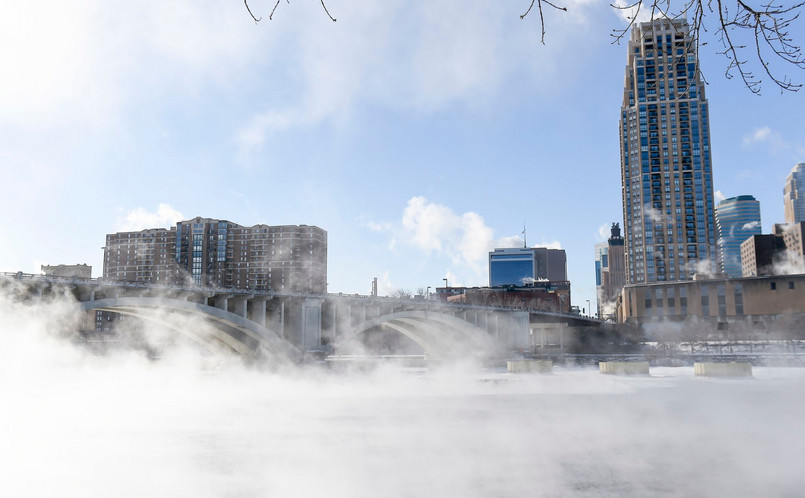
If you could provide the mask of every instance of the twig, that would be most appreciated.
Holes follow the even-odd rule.
[[[256,18],[252,12],[248,3],[248,0],[244,0],[244,4],[248,12],[255,22],[256,23],[261,22],[259,21],[263,18],[262,17],[258,18]]]

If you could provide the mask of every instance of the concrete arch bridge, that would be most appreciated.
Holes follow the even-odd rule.
[[[407,338],[431,358],[500,357],[534,346],[534,328],[567,327],[591,324],[569,323],[582,317],[497,308],[449,305],[427,300],[405,300],[362,296],[287,294],[190,286],[186,287],[110,282],[99,279],[57,278],[16,273],[3,275],[0,286],[19,298],[40,299],[60,293],[71,295],[85,312],[105,312],[133,316],[164,325],[214,352],[234,353],[251,359],[290,362],[300,362],[308,352],[317,351],[320,355],[349,348],[372,334],[393,332]]]

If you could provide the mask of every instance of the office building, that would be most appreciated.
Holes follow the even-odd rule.
[[[784,256],[780,258],[778,272],[778,274],[792,274],[805,273],[805,244],[802,243],[805,238],[805,221],[788,225],[782,235],[785,248]]]
[[[799,223],[805,221],[805,163],[797,163],[794,167],[786,179],[784,190],[784,213],[786,223]]]
[[[531,285],[537,281],[567,281],[567,269],[566,254],[563,249],[533,248],[511,248],[497,249],[489,253],[489,287],[510,286],[524,286]]]
[[[773,234],[756,235],[746,240],[741,246],[742,277],[777,275],[788,275],[805,273],[805,245],[803,241],[805,237],[805,222],[787,225],[775,224]]]
[[[597,273],[596,277],[597,293],[597,304],[598,314],[600,318],[614,315],[614,305],[621,290],[625,284],[624,241],[620,231],[619,223],[613,223],[610,230],[611,235],[607,242],[597,246]]]
[[[742,195],[722,200],[716,208],[715,215],[717,228],[720,270],[730,278],[737,278],[742,276],[741,246],[748,238],[762,233],[759,202],[752,195]]]
[[[594,247],[594,252],[595,276],[596,288],[600,289],[602,278],[601,274],[602,270],[602,265],[606,262],[608,255],[608,248],[606,242],[596,243]]]
[[[762,234],[750,236],[740,245],[742,272],[742,277],[767,276],[775,274],[775,259],[781,252],[785,250],[785,245],[781,234]]]
[[[149,229],[137,232],[121,232],[105,236],[103,278],[123,282],[139,282],[172,285],[200,285],[254,290],[259,292],[302,293],[326,294],[327,256],[327,232],[315,226],[295,225],[276,226],[260,225],[245,227],[228,221],[198,217],[177,223],[175,227]]]
[[[685,20],[662,19],[635,25],[629,41],[624,93],[619,124],[621,155],[622,194],[627,282],[634,284],[687,280],[700,271],[715,272],[716,241],[709,127],[709,107],[698,70],[697,48]]]

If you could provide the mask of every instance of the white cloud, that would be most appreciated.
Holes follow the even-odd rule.
[[[752,222],[747,223],[742,226],[742,230],[751,230],[756,228],[760,226],[760,222],[756,221],[752,221]]]
[[[386,232],[392,230],[393,228],[392,224],[387,222],[382,223],[370,221],[363,224],[372,231],[379,232]]]
[[[773,130],[768,126],[757,128],[743,137],[742,144],[744,148],[749,148],[760,145],[764,145],[768,147],[772,153],[777,153],[789,148],[789,144],[783,139],[779,132]]]
[[[198,86],[227,81],[242,68],[270,49],[270,45],[261,47],[256,37],[265,38],[282,27],[256,32],[242,6],[230,7],[215,2],[183,0],[165,2],[154,0],[110,5],[99,0],[78,0],[67,3],[54,0],[42,0],[34,10],[24,3],[14,3],[4,6],[4,14],[0,19],[0,57],[8,74],[14,76],[0,79],[0,122],[9,121],[18,126],[37,127],[82,124],[105,124],[115,119],[131,105],[142,105],[144,101],[170,92],[192,93]]]
[[[185,218],[182,214],[167,204],[161,203],[155,212],[150,212],[141,207],[135,209],[127,213],[123,219],[118,221],[116,230],[124,232],[131,231],[137,231],[149,228],[166,228]]]
[[[716,190],[714,194],[716,204],[726,199],[726,197],[720,190]]]
[[[401,250],[405,248],[411,248],[424,253],[429,257],[446,259],[450,265],[444,272],[452,286],[465,282],[469,285],[478,285],[478,281],[484,281],[487,275],[489,252],[496,248],[523,247],[523,239],[519,236],[509,236],[496,239],[492,228],[487,226],[482,216],[475,212],[457,213],[447,206],[428,201],[425,197],[418,196],[410,199],[405,207],[400,223],[366,223],[370,229],[381,229],[393,234],[389,246],[391,250]],[[536,244],[528,244],[533,247],[563,248],[558,241],[553,240]]]
[[[490,250],[494,248],[493,230],[485,225],[483,218],[475,212],[469,212],[459,215],[446,206],[428,202],[423,196],[410,199],[403,213],[398,241],[402,241],[429,254],[434,253],[448,256],[456,264],[468,267],[479,273],[482,271]]]
[[[338,124],[349,122],[352,107],[358,102],[415,112],[431,112],[452,105],[462,105],[472,108],[485,105],[487,95],[501,92],[506,80],[524,73],[547,88],[556,83],[553,73],[561,62],[563,45],[579,42],[562,27],[583,25],[594,14],[591,5],[581,7],[590,0],[572,1],[569,13],[558,12],[549,19],[551,50],[541,50],[533,27],[539,16],[521,22],[522,29],[511,29],[512,23],[519,22],[517,7],[490,2],[468,2],[462,0],[416,3],[397,0],[375,3],[347,2],[338,5],[338,23],[302,22],[295,24],[294,41],[296,67],[289,69],[298,80],[296,95],[289,103],[268,103],[246,120],[234,136],[243,158],[248,156],[251,149],[260,148],[271,134],[295,127],[327,122]],[[321,15],[319,3],[314,3],[307,15],[318,21]]]

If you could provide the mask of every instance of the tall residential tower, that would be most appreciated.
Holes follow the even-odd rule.
[[[696,49],[686,21],[663,19],[637,25],[633,28],[629,44],[624,93],[619,125],[621,153],[622,194],[627,282],[632,284],[691,279],[699,271],[715,271],[716,247],[709,125],[709,110],[698,68]]]

